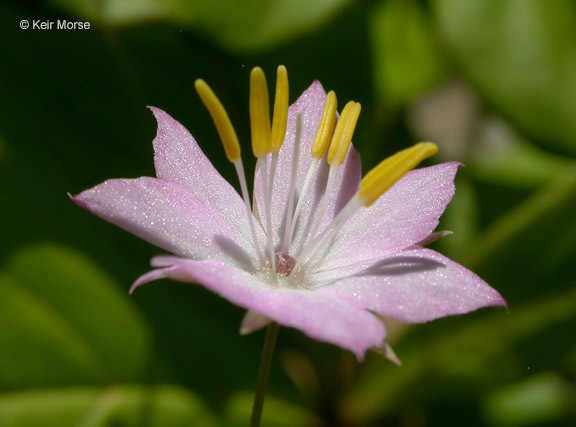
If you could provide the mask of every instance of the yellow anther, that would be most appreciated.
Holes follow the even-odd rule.
[[[330,165],[341,165],[344,161],[349,148],[356,125],[361,109],[361,104],[351,101],[345,106],[335,128],[334,133],[328,152],[327,160]]]
[[[250,77],[250,118],[251,124],[252,146],[253,152],[256,157],[260,157],[270,152],[271,148],[270,139],[271,135],[270,116],[269,98],[268,89],[265,76],[263,70],[256,66],[252,71]]]
[[[285,137],[287,122],[289,102],[289,88],[287,71],[285,66],[282,65],[277,68],[277,77],[276,86],[274,107],[271,136],[271,147],[272,151],[277,151],[282,145]]]
[[[324,155],[327,149],[333,134],[336,121],[337,100],[334,91],[331,91],[327,94],[321,122],[318,128],[311,150],[312,156],[320,160]]]
[[[233,163],[240,158],[241,152],[239,142],[237,136],[227,113],[219,100],[205,81],[199,79],[195,81],[195,88],[201,99],[211,116],[219,135],[225,150],[227,158]]]
[[[370,206],[386,191],[408,172],[416,167],[423,160],[437,153],[438,149],[436,144],[429,142],[423,142],[401,151],[384,160],[367,174],[362,180],[359,186],[358,196],[363,202],[365,206]]]

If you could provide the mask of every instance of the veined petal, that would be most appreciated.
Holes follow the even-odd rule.
[[[252,239],[246,220],[246,212],[243,201],[238,193],[217,171],[202,151],[195,140],[185,127],[165,112],[154,107],[150,107],[158,123],[157,134],[153,142],[154,150],[154,162],[158,178],[167,180],[180,185],[192,194],[209,203],[217,210],[227,217],[228,221],[232,223],[235,229],[247,239]],[[262,231],[257,229],[259,236],[264,239]]]
[[[487,306],[507,306],[502,296],[471,271],[432,250],[418,247],[413,247],[366,266],[365,269],[348,277],[316,289],[317,293],[326,296],[336,298],[360,308],[371,310],[381,315],[406,323],[422,323],[446,316],[466,313]]]
[[[257,258],[254,247],[233,229],[223,214],[206,201],[197,197],[178,185],[162,179],[144,177],[136,179],[121,179],[109,180],[72,198],[74,202],[98,216],[128,231],[165,250],[178,255],[198,259],[217,259],[250,269]],[[248,227],[247,220],[243,226]]]
[[[428,237],[438,225],[439,219],[455,193],[454,178],[460,163],[452,162],[415,170],[409,172],[375,202],[372,206],[362,209],[349,219],[338,234],[334,243],[327,252],[320,269],[331,269],[379,258],[411,246]]]
[[[361,360],[368,349],[381,346],[385,337],[385,330],[382,322],[370,313],[340,300],[313,291],[276,287],[260,277],[218,261],[199,261],[167,256],[161,256],[152,261],[156,265],[164,266],[159,273],[145,275],[134,285],[138,286],[148,281],[163,277],[183,282],[198,283],[215,292],[237,305],[262,315],[284,326],[292,327],[300,330],[310,337],[336,345],[351,351]]]
[[[300,142],[300,151],[296,177],[297,198],[301,196],[300,191],[302,187],[312,159],[311,148],[322,117],[326,94],[320,82],[314,82],[289,109],[286,136],[283,144],[280,150],[272,195],[271,211],[275,245],[279,242],[284,232],[285,217],[287,212],[295,145],[297,116],[301,115],[302,124]],[[361,178],[361,168],[359,155],[351,145],[343,166],[339,168],[334,184],[333,191],[329,196],[326,214],[322,224],[326,225],[342,208],[346,203],[356,192]],[[303,225],[310,224],[310,220],[325,190],[329,170],[329,166],[323,158],[311,180],[310,185],[304,200],[293,239],[293,248],[298,249],[306,230]],[[257,167],[254,184],[255,201],[264,224],[265,219],[264,198],[259,168]],[[272,170],[270,157],[268,171]]]

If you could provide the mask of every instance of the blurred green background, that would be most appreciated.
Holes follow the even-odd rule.
[[[400,368],[372,353],[362,365],[350,354],[287,329],[281,330],[264,415],[264,425],[482,426],[569,425],[576,423],[576,72],[576,2],[568,0],[378,0],[216,0],[212,1],[156,0],[61,0],[37,2],[10,0],[0,4],[0,322],[0,426],[136,426],[247,425],[264,333],[240,337],[238,330],[243,311],[199,287],[162,281],[142,287],[132,297],[126,292],[134,279],[148,270],[149,259],[161,251],[79,209],[67,198],[111,177],[153,176],[152,149],[156,123],[145,105],[161,107],[187,127],[225,177],[236,182],[208,116],[192,88],[195,78],[206,78],[227,107],[242,141],[248,141],[248,72],[256,64],[272,75],[278,63],[287,65],[291,81],[291,102],[316,78],[337,93],[342,104],[351,98],[362,103],[363,111],[355,138],[365,171],[381,158],[418,140],[434,140],[442,149],[434,161],[459,160],[467,166],[459,171],[456,195],[440,226],[455,233],[439,242],[435,248],[476,271],[507,298],[511,310],[487,309],[469,315],[411,327],[390,324],[390,341],[405,364]],[[21,19],[51,21],[60,19],[90,21],[90,30],[21,30]]]

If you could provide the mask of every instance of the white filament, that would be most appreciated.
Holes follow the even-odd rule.
[[[296,118],[296,127],[293,160],[290,181],[289,196],[286,214],[285,230],[281,253],[288,254],[291,243],[293,226],[296,222],[296,217],[293,213],[296,189],[297,172],[299,160],[301,133],[301,116],[299,113]],[[302,200],[302,194],[299,199]]]
[[[319,163],[319,158],[314,157],[311,162],[308,169],[303,185],[298,201],[297,205],[291,220],[291,226],[286,236],[283,249],[284,253],[288,253],[289,247],[292,241],[298,218],[305,199],[306,194],[313,175]]]
[[[261,264],[265,263],[265,258],[261,248],[260,247],[255,228],[253,214],[250,204],[245,174],[242,159],[238,158],[234,163],[234,164],[240,184],[243,198],[248,218],[256,252],[257,252]]]
[[[330,197],[335,179],[338,166],[336,165],[330,165],[329,173],[323,198],[320,203],[320,206],[318,210],[316,215],[310,220],[313,221],[311,230],[310,230],[308,243],[314,241],[317,236],[318,231],[322,223],[328,204],[328,198]],[[303,245],[302,248],[306,248],[306,245]]]
[[[267,249],[269,257],[269,262],[274,276],[276,272],[276,263],[273,239],[273,232],[271,216],[271,195],[272,189],[270,188],[266,179],[267,175],[267,156],[263,156],[258,159],[258,163],[260,168],[262,185],[263,189],[265,209],[266,225]]]
[[[307,264],[314,260],[315,256],[320,249],[329,245],[333,239],[348,219],[354,215],[359,209],[363,207],[363,203],[356,193],[344,207],[322,231],[318,236],[318,238],[314,240],[307,246],[305,248],[299,257],[292,271],[298,270],[301,266],[305,268]]]

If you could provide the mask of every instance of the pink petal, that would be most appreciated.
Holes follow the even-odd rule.
[[[454,178],[460,163],[445,163],[435,166],[414,170],[407,174],[369,208],[363,208],[346,222],[326,256],[321,267],[326,270],[369,260],[379,259],[386,255],[411,246],[429,237],[439,223],[439,219],[455,193]]]
[[[273,320],[281,325],[296,328],[313,338],[331,343],[351,351],[361,360],[368,349],[381,346],[385,337],[385,330],[381,321],[371,314],[332,297],[328,297],[314,291],[304,289],[284,288],[266,281],[262,276],[254,275],[242,270],[217,261],[197,261],[175,257],[162,256],[155,260],[153,264],[164,266],[160,274],[146,275],[136,282],[135,287],[159,277],[165,277],[184,282],[199,283],[237,305]]]
[[[242,239],[228,223],[225,213],[220,212],[207,202],[195,196],[176,184],[160,179],[144,177],[136,179],[123,179],[109,180],[91,189],[85,191],[72,198],[74,202],[98,216],[130,232],[163,249],[178,255],[199,259],[214,258],[250,269],[255,257],[255,251],[250,242]],[[248,227],[246,219],[243,227]]]
[[[359,308],[371,310],[381,315],[406,323],[422,323],[446,316],[466,313],[487,306],[506,306],[506,302],[497,291],[493,289],[471,271],[432,250],[415,247],[390,256],[368,266],[362,271],[340,281],[317,288],[319,294],[340,299]]]
[[[326,94],[320,82],[314,82],[289,109],[288,123],[285,141],[279,152],[278,164],[274,182],[271,213],[274,230],[274,241],[277,245],[283,237],[285,220],[291,183],[292,165],[294,157],[294,148],[296,133],[296,118],[300,113],[302,122],[299,158],[296,179],[296,189],[301,190],[312,159],[310,151],[316,132],[321,120]],[[359,156],[355,149],[351,146],[344,164],[339,170],[332,192],[329,197],[327,213],[322,224],[327,224],[356,192],[361,176],[361,168]],[[298,249],[304,237],[306,237],[304,225],[309,224],[310,218],[324,193],[329,167],[325,160],[322,160],[311,182],[303,203],[302,209],[293,240],[292,249]],[[258,168],[255,175],[254,188],[255,200],[264,224],[265,216],[262,182],[260,173]],[[269,157],[268,162],[268,168],[269,174],[271,161]]]
[[[222,177],[202,151],[195,140],[185,127],[165,112],[154,107],[150,107],[158,123],[157,135],[153,142],[154,148],[154,162],[158,178],[164,179],[178,184],[194,195],[208,202],[216,209],[224,213],[235,229],[247,239],[252,239],[249,229],[246,225],[246,211],[244,203],[236,190]]]

